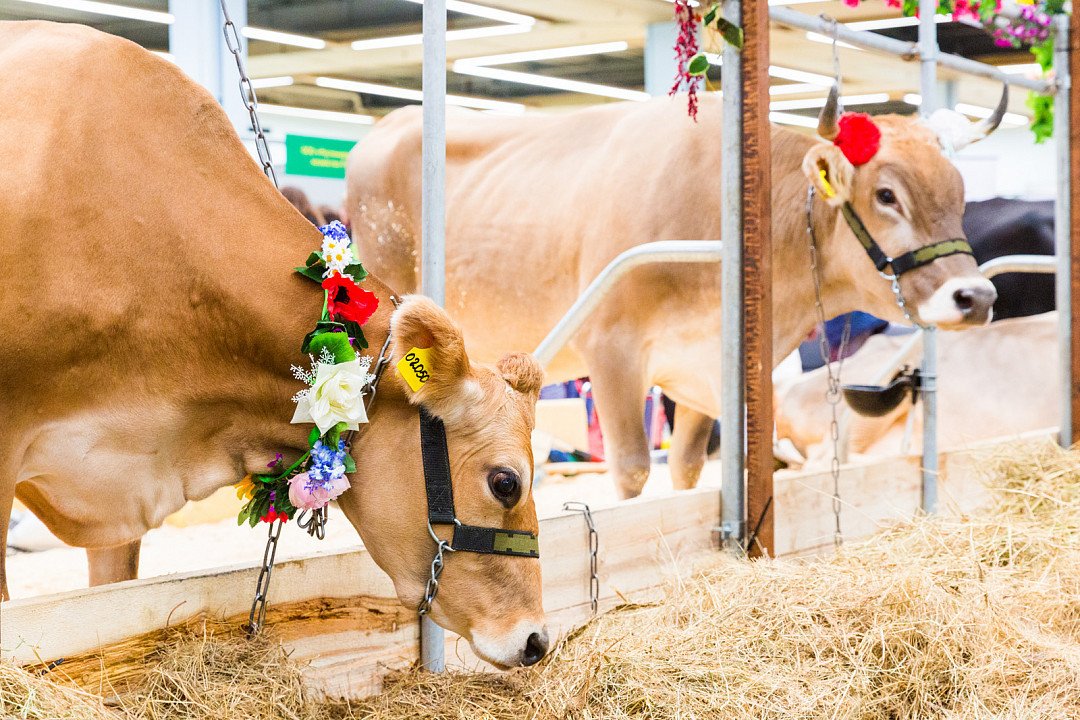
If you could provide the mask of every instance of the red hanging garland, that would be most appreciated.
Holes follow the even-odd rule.
[[[689,74],[689,61],[699,53],[698,34],[698,17],[689,4],[691,0],[674,0],[674,6],[679,32],[674,48],[677,62],[676,79],[668,95],[674,95],[685,85],[688,96],[688,114],[695,122],[698,109],[698,99],[697,94],[702,77]]]

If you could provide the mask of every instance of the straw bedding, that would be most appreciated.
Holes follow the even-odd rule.
[[[136,690],[106,709],[96,700],[6,665],[0,667],[0,717],[192,719],[215,718],[293,718],[308,720],[379,717],[388,720],[426,718],[587,719],[598,718],[826,718],[872,720],[923,718],[1080,718],[1080,453],[1027,445],[1001,453],[986,466],[994,493],[993,505],[979,516],[921,519],[889,529],[866,543],[845,547],[837,557],[748,563],[719,558],[699,573],[671,588],[661,603],[616,608],[565,639],[542,665],[509,673],[430,676],[409,672],[390,677],[382,694],[353,704],[312,702],[304,696],[298,670],[274,641],[216,640],[206,631],[180,635],[160,650],[159,664]]]

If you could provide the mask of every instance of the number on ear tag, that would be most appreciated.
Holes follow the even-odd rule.
[[[398,372],[405,380],[413,392],[418,392],[431,377],[430,349],[426,349],[413,347],[397,364]]]

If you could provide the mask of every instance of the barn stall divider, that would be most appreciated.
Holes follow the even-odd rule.
[[[130,581],[4,603],[4,659],[69,678],[85,689],[109,696],[153,669],[152,657],[169,628],[189,626],[205,619],[226,619],[238,633],[251,605],[247,592],[259,574],[259,566],[244,565]],[[315,693],[338,697],[363,697],[379,690],[386,674],[412,665],[419,651],[420,632],[415,611],[400,604],[390,581],[362,548],[315,554],[278,563],[266,623],[303,669],[305,684]],[[716,487],[691,490],[664,497],[636,499],[591,512],[601,542],[598,562],[599,608],[658,600],[664,583],[692,571],[698,559],[707,560],[716,546],[715,526],[722,495]],[[589,541],[578,512],[565,512],[540,521],[545,605],[552,631],[561,635],[590,618]],[[840,477],[850,538],[871,535],[884,523],[901,521],[917,513],[921,502],[920,461],[915,456],[844,467]],[[784,473],[776,481],[777,555],[790,556],[832,551],[833,528],[829,510],[833,483],[830,472]],[[943,504],[959,513],[972,509],[982,499],[981,465],[1002,446],[1016,443],[1016,438],[982,443],[941,455]],[[465,643],[450,635],[448,665],[467,670],[482,666]],[[1052,429],[1026,434],[1021,441],[1045,442],[1055,434]]]

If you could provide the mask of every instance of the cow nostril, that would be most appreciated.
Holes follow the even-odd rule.
[[[537,633],[533,633],[527,639],[526,646],[522,658],[522,665],[527,666],[533,665],[540,661],[546,654],[548,647],[546,632],[543,636]]]
[[[972,310],[975,304],[976,294],[973,290],[968,288],[958,290],[953,293],[953,298],[956,305],[962,312],[968,312]]]

